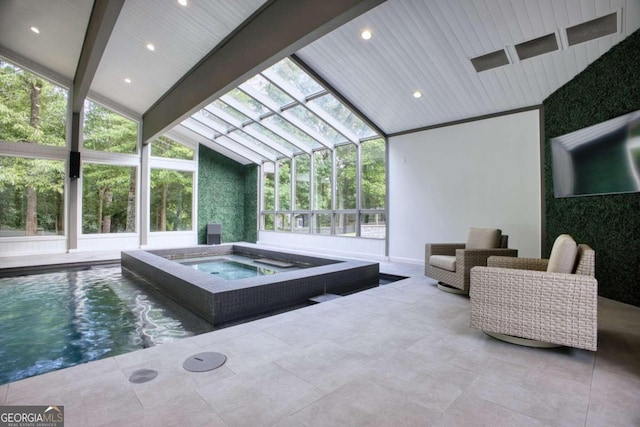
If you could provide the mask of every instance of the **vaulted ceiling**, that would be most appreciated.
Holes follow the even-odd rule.
[[[258,72],[292,53],[322,81],[344,98],[385,135],[537,105],[616,44],[640,27],[640,0],[362,0],[314,2],[309,0],[187,0],[187,6],[178,5],[178,0],[124,0],[108,35],[88,31],[94,8],[94,0],[4,0],[0,2],[0,56],[70,87],[77,81],[83,46],[92,37],[106,37],[106,43],[88,88],[88,97],[148,123],[148,136],[161,131],[176,134],[176,125],[204,105],[209,104]],[[567,35],[567,29],[609,15],[609,34],[599,36],[598,29],[587,29],[596,39],[584,42]],[[477,72],[471,59],[496,52],[504,64]],[[542,44],[532,41],[534,56],[522,55],[522,44],[545,36],[556,49],[539,55]],[[220,145],[219,150],[234,157],[233,147]],[[368,41],[360,36],[365,28],[373,35]],[[201,136],[193,133],[190,138],[197,142]],[[29,28],[38,27],[39,35]]]

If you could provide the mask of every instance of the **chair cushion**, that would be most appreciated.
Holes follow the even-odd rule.
[[[501,239],[501,229],[481,228],[475,228],[471,227],[469,231],[468,238],[464,249],[491,249],[500,247]]]
[[[574,268],[577,252],[577,245],[573,238],[567,234],[561,234],[555,241],[551,252],[547,269],[547,272],[568,273],[572,273]]]
[[[456,256],[437,255],[433,255],[429,257],[429,262],[431,266],[435,267],[454,272],[456,271]]]

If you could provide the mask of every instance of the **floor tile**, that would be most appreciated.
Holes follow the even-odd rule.
[[[256,330],[256,332],[239,336],[235,338],[227,340],[202,348],[202,351],[210,351],[224,354],[227,358],[224,367],[237,374],[243,372],[251,370],[258,366],[265,364],[282,357],[292,354],[295,348],[286,342],[263,331]]]
[[[361,353],[349,349],[329,341],[322,341],[287,357],[278,359],[274,363],[326,392],[332,391],[346,383],[356,379],[368,371],[371,366],[379,362],[376,359]]]
[[[271,425],[309,405],[324,395],[319,389],[277,365],[270,362],[255,369],[221,381],[211,385],[203,385],[196,389],[198,393],[229,426],[244,426]]]
[[[605,370],[598,370],[594,373],[587,417],[587,426],[640,426],[640,377],[626,375],[622,376]]]
[[[517,376],[510,380],[503,375],[499,376],[488,374],[481,374],[464,392],[536,419],[547,425],[566,426],[584,425],[588,406],[590,387],[586,385],[552,375],[533,374],[524,378]]]
[[[338,299],[146,349],[14,382],[0,386],[0,405],[57,403],[65,406],[66,426],[99,426],[182,425],[213,426],[274,425],[279,427],[318,425],[426,425],[449,426],[467,425],[514,426],[558,425],[617,426],[640,425],[640,308],[599,297],[599,339],[597,352],[569,348],[535,349],[505,343],[469,326],[469,297],[440,292],[432,279],[424,277],[420,267],[385,262],[385,269],[412,271],[413,277]],[[204,351],[218,351],[229,357],[225,365],[213,371],[195,374],[182,369],[185,358]],[[139,368],[157,369],[159,376],[147,384],[131,384],[127,378]]]
[[[465,393],[456,400],[432,426],[439,427],[482,426],[493,427],[542,427],[547,425],[533,418],[470,394]]]
[[[298,412],[291,417],[295,421],[309,427],[344,426],[423,426],[432,424],[439,417],[439,413],[409,400],[389,389],[370,381],[359,379],[345,384],[331,393]]]

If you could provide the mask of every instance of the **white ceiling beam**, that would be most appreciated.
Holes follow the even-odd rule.
[[[235,32],[217,46],[197,65],[193,68],[172,88],[167,92],[150,108],[143,114],[143,141],[147,142],[184,119],[193,111],[204,106],[222,95],[248,78],[365,12],[386,0],[325,0],[321,2],[314,0],[274,0],[268,3],[251,17]]]

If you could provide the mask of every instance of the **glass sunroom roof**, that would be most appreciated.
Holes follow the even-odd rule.
[[[360,141],[380,136],[376,131],[292,59],[286,58],[254,76],[193,114],[180,124],[216,144],[231,150],[253,162],[258,158],[273,161],[283,158],[290,158],[299,153],[310,153],[317,149],[330,148],[348,142],[359,144]],[[241,153],[247,150],[254,154],[249,157]]]

